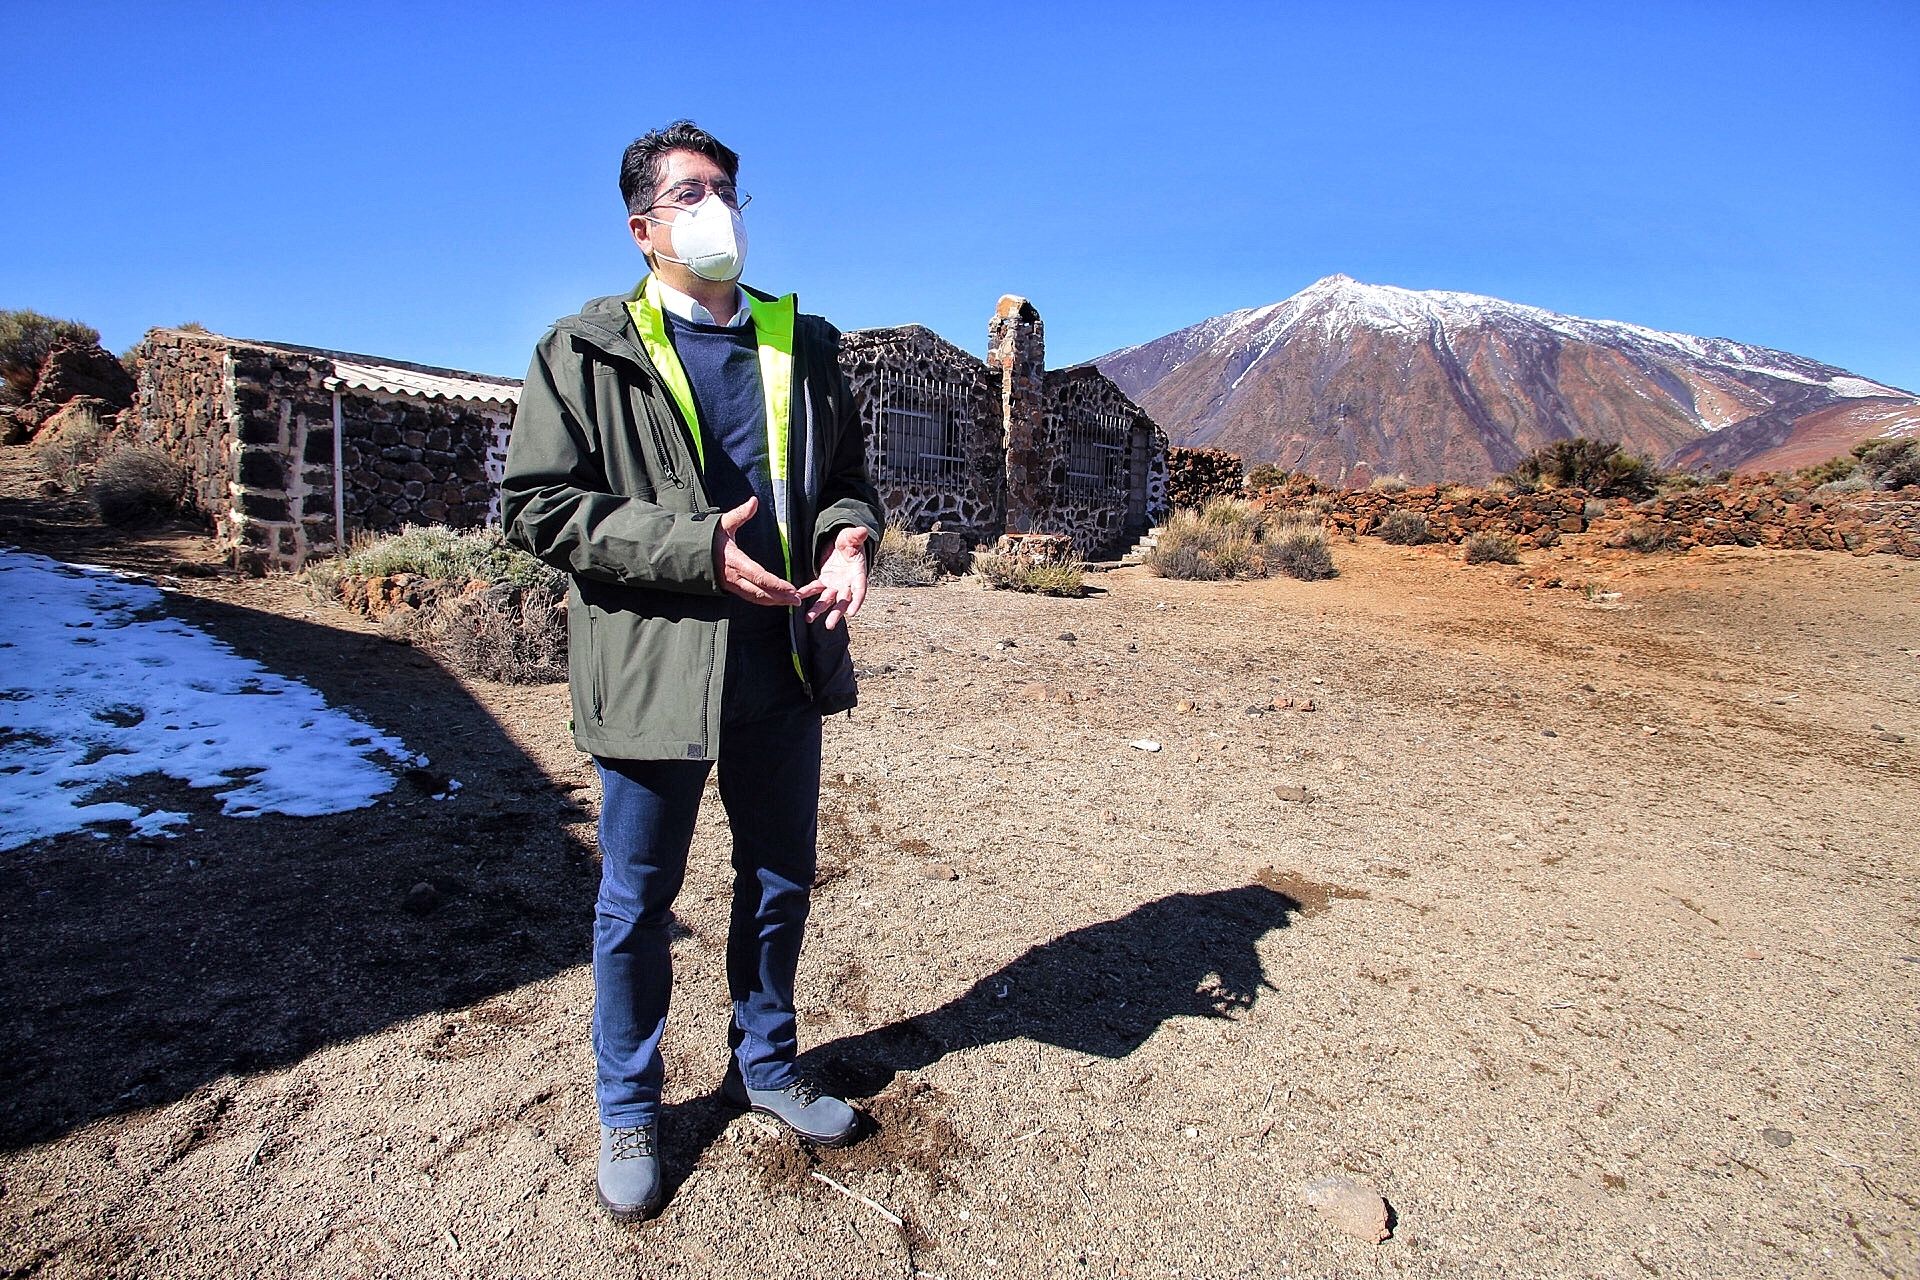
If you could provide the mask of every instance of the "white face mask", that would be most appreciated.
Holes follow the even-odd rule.
[[[748,241],[740,214],[712,193],[672,221],[649,217],[649,221],[672,227],[672,241],[683,257],[674,257],[657,248],[654,253],[664,260],[685,265],[698,276],[716,282],[736,281],[742,273]]]

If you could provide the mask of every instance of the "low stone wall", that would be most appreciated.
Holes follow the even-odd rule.
[[[1920,557],[1920,486],[1892,492],[1863,491],[1823,495],[1767,477],[1753,477],[1685,490],[1637,503],[1624,497],[1601,501],[1578,489],[1508,494],[1451,486],[1423,486],[1401,490],[1329,490],[1300,479],[1255,497],[1264,508],[1305,513],[1341,533],[1371,535],[1390,512],[1407,509],[1425,516],[1433,540],[1454,544],[1482,531],[1504,533],[1533,548],[1550,546],[1565,534],[1590,533],[1608,547],[1643,549],[1735,545],[1801,550],[1832,550]]]
[[[1214,497],[1241,495],[1245,470],[1239,456],[1222,449],[1174,447],[1168,450],[1166,498],[1169,507],[1197,509]]]
[[[1486,530],[1509,535],[1527,546],[1550,547],[1561,535],[1584,532],[1589,496],[1583,490],[1554,490],[1528,494],[1501,494],[1455,486],[1424,486],[1398,491],[1376,490],[1332,490],[1298,486],[1265,492],[1257,500],[1270,509],[1303,510],[1318,517],[1336,531],[1361,535],[1373,533],[1388,514],[1396,510],[1415,511],[1426,518],[1432,540],[1453,543]]]
[[[1698,546],[1732,545],[1801,550],[1842,550],[1860,554],[1879,552],[1920,559],[1920,485],[1892,492],[1864,491],[1823,496],[1795,486],[1781,486],[1768,477],[1754,477],[1680,492],[1635,505],[1614,503],[1589,529],[1612,548],[1664,544],[1683,550]]]

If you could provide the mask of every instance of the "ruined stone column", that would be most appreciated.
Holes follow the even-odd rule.
[[[1045,418],[1044,385],[1045,360],[1043,323],[1032,303],[1014,294],[1001,297],[989,326],[988,365],[999,373],[1006,467],[1006,532],[1029,533],[1046,508],[1047,461],[1043,450]]]

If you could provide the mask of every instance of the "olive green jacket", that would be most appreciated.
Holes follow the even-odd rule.
[[[584,752],[621,759],[714,759],[720,750],[721,697],[727,664],[730,596],[722,592],[715,552],[718,516],[705,495],[694,437],[660,374],[648,359],[625,306],[634,294],[596,299],[546,332],[536,348],[515,417],[500,491],[507,540],[569,575],[569,666],[574,738]],[[794,326],[785,529],[800,584],[840,527],[866,527],[876,550],[883,522],[879,499],[866,473],[864,433],[837,358],[839,332],[818,316],[797,315]],[[856,697],[845,622],[831,632],[788,610],[795,670],[822,715],[850,708]]]

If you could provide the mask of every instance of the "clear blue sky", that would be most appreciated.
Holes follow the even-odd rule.
[[[623,145],[645,129],[688,115],[742,153],[751,245],[747,278],[849,328],[917,321],[976,351],[999,294],[1026,294],[1046,317],[1052,364],[1073,363],[1228,310],[1277,300],[1335,271],[1374,283],[1474,291],[1577,314],[1777,346],[1920,391],[1920,4],[1131,4],[594,4],[13,5],[0,44],[0,104],[8,124],[0,214],[0,303],[89,321],[119,350],[151,326],[197,320],[215,330],[518,375],[543,326],[591,296],[627,288],[643,269],[625,234],[615,178]]]

